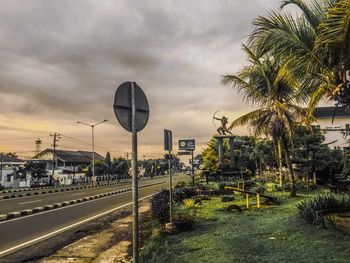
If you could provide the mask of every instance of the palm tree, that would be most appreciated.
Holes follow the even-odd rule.
[[[350,20],[350,2],[347,0],[316,0],[312,1],[298,0],[282,0],[281,9],[290,5],[296,6],[302,12],[297,17],[293,16],[287,12],[278,13],[274,12],[270,12],[267,17],[260,16],[254,21],[255,29],[251,35],[250,40],[252,47],[262,53],[269,54],[280,60],[283,60],[289,69],[300,82],[300,93],[304,95],[304,99],[309,99],[309,115],[312,115],[315,107],[322,98],[335,99],[339,105],[350,106],[350,89],[343,86],[347,81],[345,78],[345,71],[350,68],[349,54]]]
[[[303,108],[296,104],[300,102],[297,94],[296,83],[291,73],[286,67],[286,65],[271,57],[260,53],[255,52],[243,45],[244,50],[248,56],[249,65],[244,67],[237,75],[225,75],[222,80],[224,84],[229,84],[238,89],[245,99],[260,108],[244,115],[232,122],[230,129],[239,125],[248,125],[253,131],[255,136],[266,135],[272,138],[276,146],[276,151],[278,155],[278,161],[280,180],[280,184],[282,184],[282,149],[283,149],[286,162],[290,172],[290,179],[292,184],[291,191],[291,196],[296,196],[295,177],[290,157],[289,142],[292,142],[292,136],[296,123],[303,118],[305,118],[306,112]]]

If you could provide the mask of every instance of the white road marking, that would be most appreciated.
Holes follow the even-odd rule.
[[[101,213],[91,217],[78,222],[65,227],[59,229],[52,232],[36,238],[18,245],[2,251],[0,251],[0,256],[6,254],[10,252],[29,245],[58,234],[75,227],[95,219],[102,216],[130,205],[132,205],[132,202],[130,202],[120,206]],[[152,194],[145,197],[139,199],[139,201],[146,199],[154,195],[155,194]],[[50,210],[53,211],[57,211],[57,209],[55,210]]]
[[[18,205],[29,204],[30,203],[39,202],[43,200],[41,199],[37,200],[29,201],[26,202],[18,203]]]
[[[74,196],[75,195],[81,195],[87,192],[82,192],[80,193],[71,194]]]

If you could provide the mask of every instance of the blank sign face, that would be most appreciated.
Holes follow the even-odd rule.
[[[125,82],[119,86],[115,93],[114,102],[113,106],[115,115],[118,121],[123,128],[130,132],[132,131],[132,117],[131,92],[132,82]],[[142,89],[135,83],[133,83],[135,91],[136,118],[136,131],[138,132],[142,130],[146,125],[148,121],[149,117],[149,108],[148,101]]]

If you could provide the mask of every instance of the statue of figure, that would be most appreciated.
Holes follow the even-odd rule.
[[[224,116],[221,117],[223,118],[219,118],[215,117],[215,115],[214,113],[213,120],[219,120],[221,122],[221,126],[217,129],[217,132],[221,135],[226,135],[226,133],[231,134],[232,136],[232,132],[225,126],[228,124],[228,118]]]

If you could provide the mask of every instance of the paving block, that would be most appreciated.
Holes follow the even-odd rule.
[[[27,210],[22,210],[20,211],[21,215],[21,216],[28,215],[32,214],[33,212],[33,210],[31,209],[25,209]]]
[[[44,208],[45,212],[47,210],[52,210],[54,207],[54,205],[45,205]]]
[[[44,207],[36,207],[32,209],[34,214],[35,213],[36,213],[44,211]]]
[[[17,212],[12,212],[7,214],[7,219],[9,219],[16,218],[21,216],[21,213],[16,211]]]

